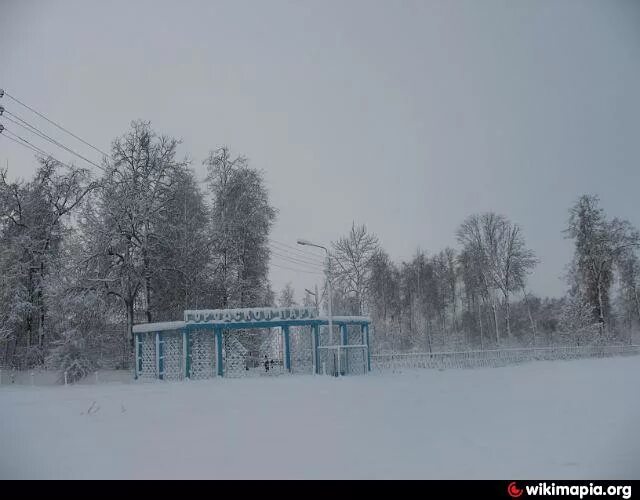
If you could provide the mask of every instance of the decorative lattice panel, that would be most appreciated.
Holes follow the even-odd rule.
[[[348,371],[349,374],[364,374],[366,371],[366,348],[348,348],[346,352],[346,356]],[[360,325],[349,325],[347,328],[347,339],[349,345],[361,345],[365,344],[364,334],[362,333]]]
[[[223,353],[224,361],[224,370],[225,376],[233,377],[236,376],[244,376],[248,371],[249,353],[247,348],[242,344],[238,338],[239,332],[230,331],[224,334],[223,337],[223,343],[224,349]]]
[[[295,327],[290,329],[290,341],[291,367],[292,373],[299,373],[313,374],[313,345],[312,332],[310,327]]]
[[[140,352],[141,367],[138,374],[140,378],[157,378],[156,365],[156,350],[155,333],[140,334],[141,354]]]
[[[267,376],[278,375],[284,373],[283,352],[283,339],[280,329],[269,329],[245,331],[238,330],[226,332],[224,336],[224,366],[225,376],[234,377],[257,376]]]
[[[358,346],[346,346],[339,349],[335,348],[329,349],[319,349],[319,371],[322,375],[324,369],[327,375],[337,375],[339,370],[341,375],[349,375],[362,374],[366,372],[365,366],[366,358],[366,348]]]
[[[216,373],[215,337],[213,331],[197,331],[189,333],[190,341],[190,378],[194,380],[212,378]]]
[[[360,325],[348,325],[347,328],[347,336],[349,345],[357,345],[364,344],[364,337],[361,331]]]
[[[282,332],[279,328],[263,331],[261,336],[262,340],[260,344],[260,350],[258,354],[259,366],[256,373],[261,376],[267,376],[280,375],[284,373],[284,338]],[[265,365],[267,361],[269,366],[268,372]]]
[[[337,368],[338,364],[337,359],[337,350],[329,349],[319,349],[319,374],[336,375],[337,373]]]
[[[323,374],[333,375],[337,373],[337,362],[336,360],[337,352],[330,350],[320,348],[318,351],[318,373]],[[327,325],[321,325],[319,328],[319,346],[324,346],[339,343],[340,337],[339,327],[334,324],[333,331],[333,339],[331,339],[329,329]]]
[[[319,345],[324,346],[331,344],[328,326],[322,324],[319,328]],[[333,344],[339,343],[340,337],[339,327],[337,325],[333,325]]]
[[[163,347],[163,379],[168,380],[180,380],[184,378],[183,349],[183,338],[181,333],[164,333],[162,337]]]
[[[346,353],[347,364],[348,370],[348,374],[354,375],[358,374],[362,374],[366,373],[366,364],[367,360],[366,353],[366,348],[355,347],[353,348],[347,348]]]

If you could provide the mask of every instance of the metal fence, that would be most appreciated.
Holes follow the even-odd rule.
[[[13,386],[48,386],[61,385],[65,384],[64,373],[57,370],[47,370],[43,368],[38,368],[31,370],[0,369],[0,387]],[[75,383],[75,385],[85,385],[111,383],[133,383],[133,370],[114,370],[106,369],[92,372],[81,380]]]
[[[605,346],[540,347],[534,348],[515,348],[487,350],[448,352],[416,353],[387,353],[371,354],[372,370],[390,370],[414,368],[430,368],[434,369],[459,368],[494,367],[504,366],[537,360],[559,360],[608,357],[626,355],[640,355],[640,345],[611,345]]]

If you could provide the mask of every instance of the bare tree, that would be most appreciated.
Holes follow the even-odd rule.
[[[521,230],[518,225],[510,222],[506,217],[489,212],[481,215],[473,215],[466,219],[458,231],[458,238],[472,256],[478,268],[480,279],[491,301],[497,344],[500,340],[497,311],[498,302],[493,292],[498,291],[502,294],[505,311],[505,326],[508,339],[512,336],[510,321],[510,295],[514,290],[521,289],[527,275],[536,264],[536,260],[532,251],[527,249]]]
[[[334,255],[336,280],[346,293],[355,295],[356,309],[355,314],[362,314],[371,275],[371,264],[379,249],[379,242],[376,236],[368,232],[365,225],[356,226],[354,222],[349,234],[333,244]]]
[[[533,252],[526,248],[525,241],[519,226],[505,219],[500,224],[498,244],[498,253],[494,262],[498,288],[500,289],[504,297],[506,330],[508,337],[512,336],[510,320],[510,293],[518,289],[524,289],[526,278],[537,262]]]
[[[498,302],[495,293],[498,288],[495,261],[496,263],[499,219],[494,213],[488,213],[481,215],[472,215],[465,220],[457,231],[458,240],[462,245],[475,270],[477,277],[477,283],[484,298],[489,300],[493,314],[496,344],[500,344],[500,336],[497,313]]]

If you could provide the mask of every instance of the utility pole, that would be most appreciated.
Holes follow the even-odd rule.
[[[311,246],[323,249],[325,251],[327,259],[327,280],[328,302],[328,315],[329,341],[332,348],[334,347],[333,334],[332,298],[332,281],[331,256],[329,251],[325,246],[316,244],[304,239],[297,239],[297,244],[305,246]],[[338,376],[340,376],[340,345],[338,345],[338,357],[337,361],[338,367]]]
[[[320,301],[321,299],[318,292],[318,287],[316,283],[315,286],[315,293],[310,290],[305,288],[305,292],[310,295],[314,296],[314,300],[316,309],[320,312]]]

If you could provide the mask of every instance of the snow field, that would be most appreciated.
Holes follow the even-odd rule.
[[[0,478],[354,478],[619,479],[640,478],[640,402],[638,384],[640,357],[613,358],[528,363],[520,366],[466,370],[417,370],[343,378],[294,376],[207,380],[198,382],[109,384],[45,387],[0,387]]]

